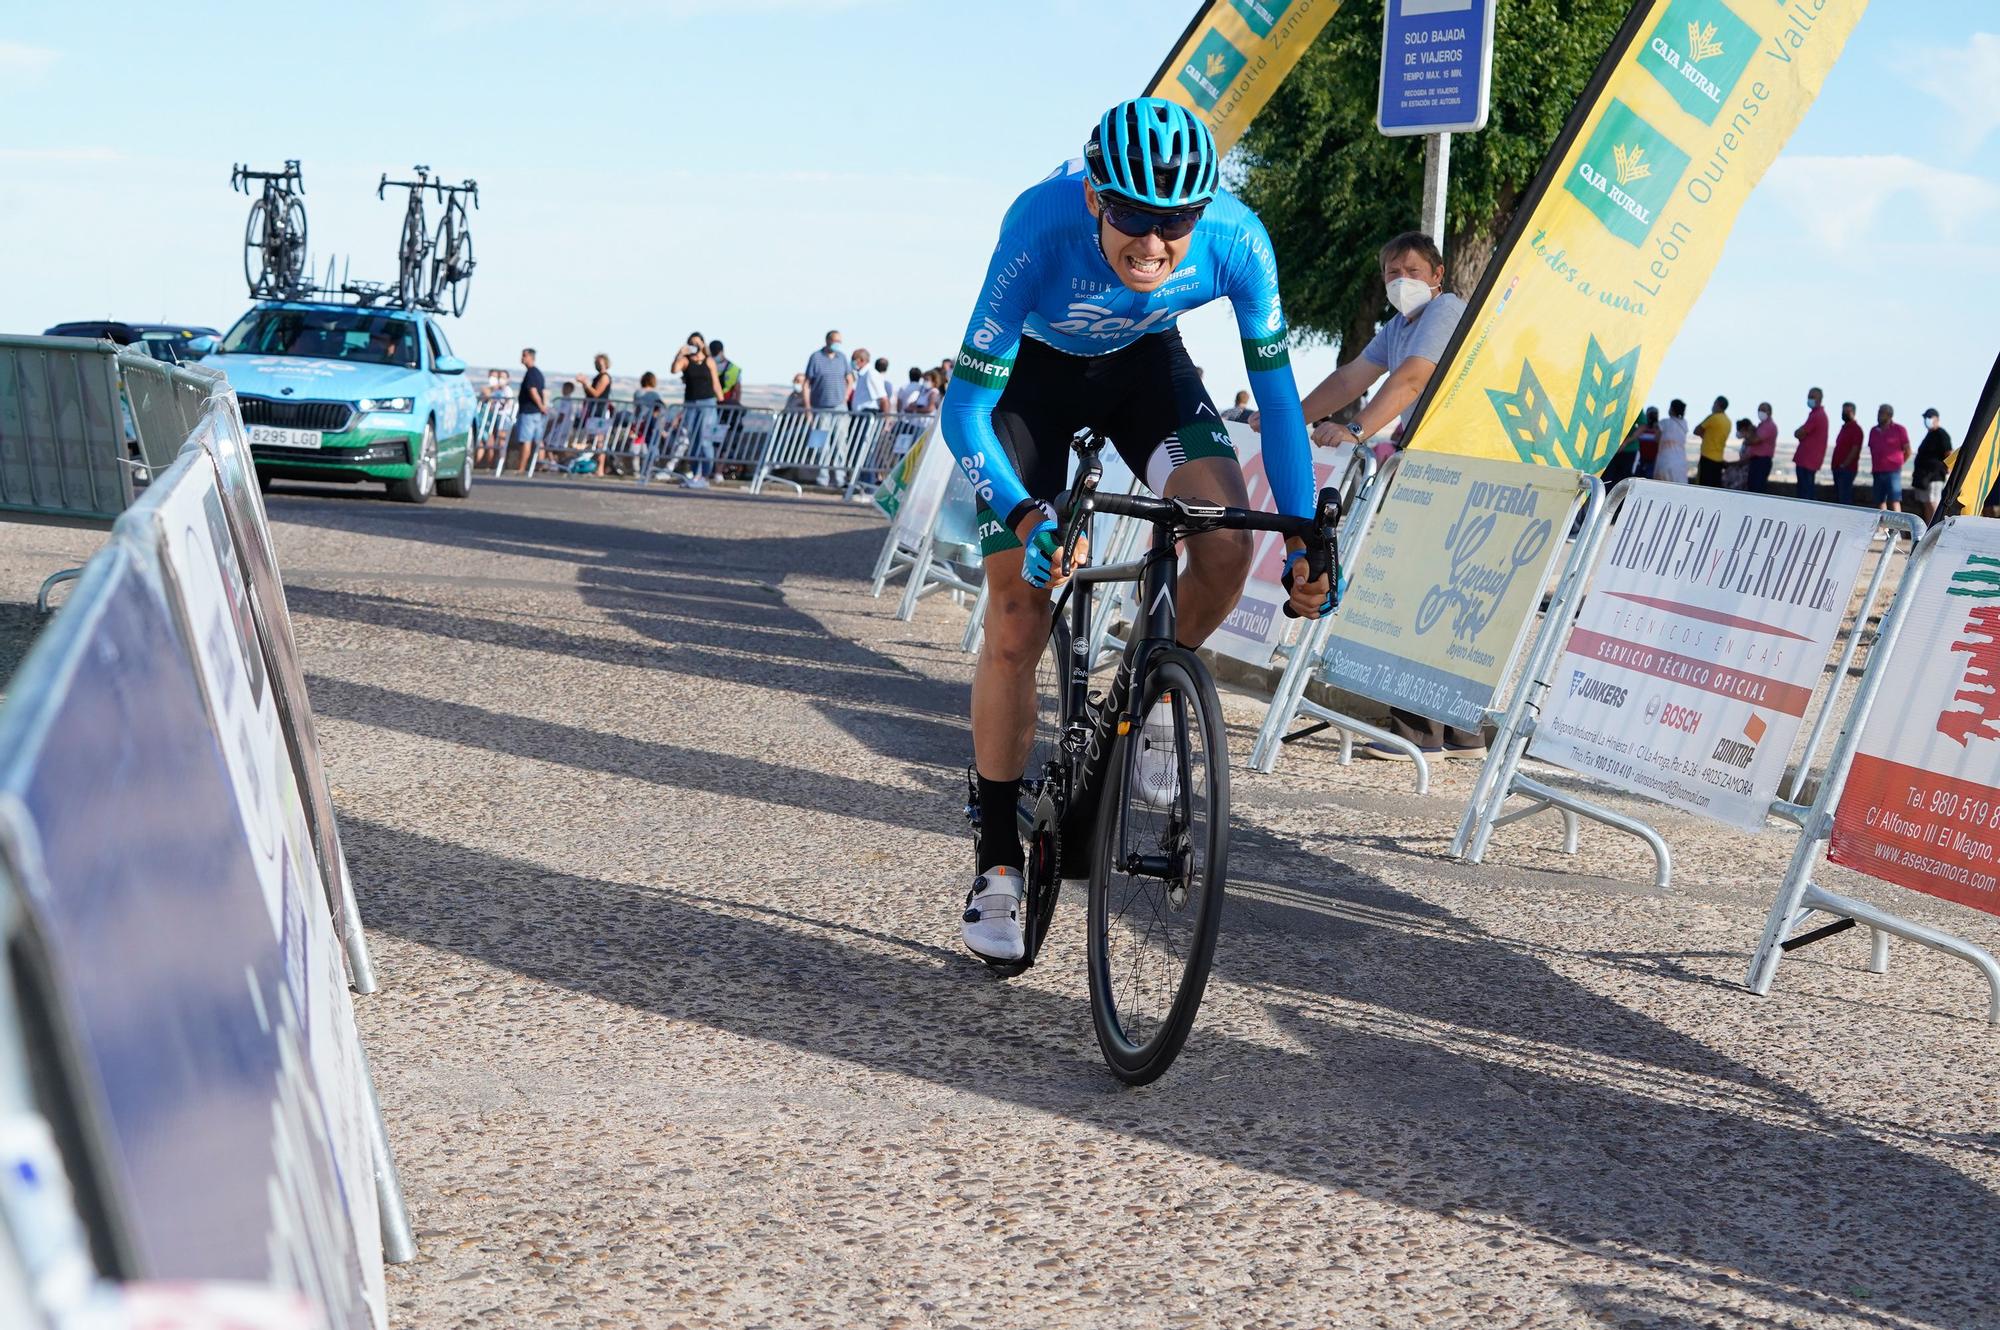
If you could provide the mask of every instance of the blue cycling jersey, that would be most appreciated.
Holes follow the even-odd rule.
[[[1005,216],[979,304],[973,312],[941,411],[944,435],[989,509],[1011,521],[1029,497],[993,426],[992,413],[1007,384],[1023,334],[1074,356],[1103,355],[1176,325],[1179,315],[1226,295],[1236,313],[1250,384],[1262,415],[1263,462],[1280,513],[1308,517],[1313,511],[1313,469],[1309,441],[1289,361],[1273,251],[1265,228],[1251,210],[1228,192],[1217,193],[1192,234],[1186,257],[1165,283],[1148,294],[1133,291],[1120,280],[1098,245],[1098,221],[1087,210],[1082,162],[1073,161],[1018,197]]]

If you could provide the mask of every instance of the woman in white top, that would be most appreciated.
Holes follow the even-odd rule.
[[[1665,483],[1686,484],[1688,480],[1688,458],[1687,454],[1688,426],[1685,416],[1686,403],[1675,398],[1670,404],[1668,415],[1659,421],[1659,441],[1652,479]]]

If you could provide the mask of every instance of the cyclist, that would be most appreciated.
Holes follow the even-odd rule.
[[[1248,506],[1235,449],[1175,326],[1179,315],[1221,296],[1231,300],[1265,429],[1262,458],[1281,513],[1309,517],[1315,497],[1310,448],[1288,356],[1274,257],[1265,228],[1245,205],[1218,187],[1220,156],[1207,126],[1175,102],[1141,97],[1114,105],[1091,132],[1081,161],[1073,161],[1021,195],[1009,209],[942,406],[942,430],[977,494],[988,599],[984,641],[974,677],[972,711],[980,829],[975,878],[963,914],[963,940],[976,955],[1001,962],[1022,958],[1023,851],[1014,811],[1036,721],[1035,668],[1050,631],[1051,590],[1070,576],[1056,548],[1056,499],[1067,483],[1068,442],[1085,425],[1108,438],[1138,477],[1160,495]],[[1189,538],[1179,583],[1178,640],[1196,647],[1224,620],[1242,591],[1253,549],[1249,533],[1223,530]],[[1143,796],[1163,807],[1176,796],[1172,721],[1163,707],[1143,725],[1138,780]],[[1312,618],[1329,606],[1329,578],[1306,583],[1302,542],[1293,541],[1284,568],[1294,610]]]

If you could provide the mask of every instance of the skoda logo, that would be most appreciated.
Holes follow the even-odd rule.
[[[280,389],[281,395],[292,395],[295,391],[293,387],[289,386],[285,386]]]

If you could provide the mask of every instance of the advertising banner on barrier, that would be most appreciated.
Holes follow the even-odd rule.
[[[1828,858],[1870,876],[1993,913],[2000,913],[2000,520],[1954,518],[1938,535],[1911,604],[1883,686],[1864,725],[1835,816]]]
[[[159,491],[134,513],[150,515],[167,594],[181,619],[223,753],[274,933],[283,945],[288,994],[309,1025],[303,1051],[312,1064],[331,1141],[339,1161],[344,1200],[374,1304],[385,1296],[367,1080],[340,948],[271,680],[212,464],[204,451],[190,450],[154,484]]]
[[[1404,454],[1384,495],[1328,638],[1321,674],[1330,684],[1461,728],[1477,728],[1502,687],[1564,541],[1582,478],[1574,472],[1482,459]]]
[[[927,431],[908,450],[896,465],[890,469],[873,495],[873,501],[884,516],[894,521],[905,497],[913,482],[925,447],[932,436],[932,431]]]
[[[1988,498],[2000,484],[2000,358],[1996,358],[1953,463],[1944,500],[1939,509],[1940,515],[1981,515]]]
[[[1551,682],[1528,754],[1643,796],[1750,831],[1763,829],[1797,733],[1850,604],[1877,519],[1872,511],[1718,490],[1635,480],[1609,532],[1592,582]]]
[[[298,985],[307,886],[286,878],[274,903],[262,884],[232,783],[209,712],[188,645],[148,568],[150,552],[122,536],[94,557],[76,591],[10,682],[8,706],[0,715],[0,850],[37,921],[113,1155],[112,1178],[144,1278],[242,1279],[301,1291],[342,1330],[383,1326],[380,1266],[370,1276],[348,1204],[373,1178],[343,1178],[313,1044],[321,1024],[313,985]]]
[[[1252,566],[1239,601],[1205,645],[1253,667],[1267,667],[1292,622],[1283,616],[1283,607],[1289,598],[1282,585],[1285,544],[1280,534],[1254,533]],[[1252,509],[1276,513],[1276,502],[1262,463],[1261,435],[1242,422],[1229,422],[1227,427],[1241,464]],[[1341,481],[1358,445],[1349,443],[1333,448],[1314,448],[1315,491]]]
[[[1221,151],[1227,153],[1339,7],[1342,0],[1204,0],[1147,87],[1147,95],[1177,101],[1198,113],[1206,121]]]
[[[1641,408],[1662,358],[1710,276],[1743,204],[1815,99],[1868,0],[1761,0],[1639,0],[1574,110],[1476,291],[1410,427],[1409,449],[1511,459],[1598,472]]]

